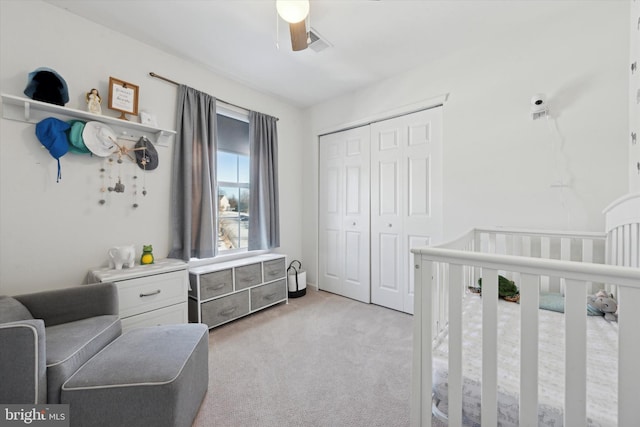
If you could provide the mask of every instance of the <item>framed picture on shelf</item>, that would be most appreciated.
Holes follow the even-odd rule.
[[[109,81],[109,89],[108,108],[117,111],[121,113],[120,119],[128,120],[124,114],[138,115],[138,107],[139,87],[135,85],[110,76]]]

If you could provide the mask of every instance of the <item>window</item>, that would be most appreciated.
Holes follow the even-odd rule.
[[[217,121],[217,142],[218,220],[218,249],[219,253],[227,251],[239,251],[248,249],[249,222],[250,160],[248,116],[218,108]]]

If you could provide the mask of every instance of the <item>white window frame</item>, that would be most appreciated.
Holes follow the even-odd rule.
[[[218,102],[216,108],[216,113],[243,122],[249,123],[249,111],[224,103]],[[219,191],[220,187],[246,188],[250,189],[250,183],[244,184],[240,184],[236,182],[217,181],[217,188],[215,189],[216,195],[216,205],[219,201]],[[219,250],[217,255],[215,258],[225,257],[228,255],[235,255],[249,252],[248,247],[243,248],[221,250]],[[216,227],[219,231],[220,223],[220,216],[218,215]],[[217,152],[225,150],[217,150]]]

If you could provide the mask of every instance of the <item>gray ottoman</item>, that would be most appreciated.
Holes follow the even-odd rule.
[[[91,359],[62,385],[61,402],[70,404],[70,426],[94,427],[107,426],[147,427],[152,426],[191,426],[200,406],[208,387],[208,327],[202,324],[181,324],[135,329],[119,337]]]

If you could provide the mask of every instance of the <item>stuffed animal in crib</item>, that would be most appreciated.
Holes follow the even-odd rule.
[[[503,276],[499,274],[498,281],[498,295],[499,297],[511,302],[519,302],[520,297],[519,290],[516,285],[514,281],[510,280]],[[478,288],[481,294],[482,284],[482,278],[478,278]]]
[[[594,295],[587,296],[587,308],[590,313],[592,313],[604,316],[605,320],[612,321],[617,321],[617,312],[618,306],[616,301],[613,297],[613,295],[603,290],[600,290]]]

